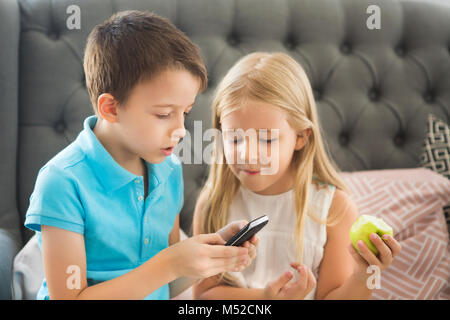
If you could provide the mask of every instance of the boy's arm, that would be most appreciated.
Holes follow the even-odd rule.
[[[184,277],[180,277],[169,283],[170,291],[170,298],[174,298],[192,286],[197,280],[192,278]],[[179,216],[179,213],[175,220],[174,226],[169,236],[169,246],[179,242],[180,240]]]
[[[152,292],[175,279],[176,275],[172,267],[171,254],[164,250],[137,268],[119,277],[91,286],[87,287],[84,235],[54,227],[41,225],[42,237],[42,246],[44,267],[50,298],[55,299],[142,299]]]
[[[241,291],[246,289],[235,288],[223,285],[216,287],[218,276],[214,276],[206,279],[195,279],[184,277],[178,278],[170,283],[170,298],[174,298],[192,286],[205,288],[205,284],[211,289],[204,298],[199,299],[261,299],[262,290],[254,289],[248,289],[256,292],[248,293]],[[174,226],[169,236],[169,244],[172,245],[180,241],[179,214],[175,221]],[[194,296],[196,296],[195,292],[199,289],[194,290]],[[243,298],[240,298],[241,294]]]
[[[193,285],[193,295],[195,299],[226,299],[235,299],[239,300],[252,299],[256,300],[260,299],[264,299],[264,289],[253,289],[233,287],[219,281],[219,275],[201,280]],[[208,189],[203,189],[199,196],[195,207],[193,219],[193,234],[196,235],[204,233],[200,225],[200,217],[207,199],[208,193]]]

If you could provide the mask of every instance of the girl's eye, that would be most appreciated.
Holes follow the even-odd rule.
[[[241,139],[234,139],[233,138],[232,143],[236,144],[241,142],[243,140]]]
[[[276,141],[276,139],[267,139],[269,140],[264,139],[260,139],[261,142],[264,143],[269,144],[273,142],[274,141]]]
[[[274,141],[276,140],[272,139],[266,140],[264,139],[260,139],[260,142],[267,144],[269,144]],[[231,142],[237,144],[235,143],[239,143],[243,140],[241,139],[233,139],[235,140],[231,140]]]

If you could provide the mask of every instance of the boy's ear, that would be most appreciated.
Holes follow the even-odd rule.
[[[107,93],[102,93],[98,98],[98,103],[97,101],[98,109],[98,113],[101,117],[109,122],[117,122],[118,118],[117,112],[118,104],[118,103],[111,94]]]
[[[304,130],[297,135],[297,139],[296,143],[295,148],[296,151],[300,150],[304,147],[308,140],[311,133],[311,128],[310,130],[309,128]]]

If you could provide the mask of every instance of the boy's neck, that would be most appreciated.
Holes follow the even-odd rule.
[[[93,131],[97,138],[107,151],[119,165],[128,171],[136,175],[143,176],[145,175],[146,169],[145,163],[142,158],[131,152],[124,146],[111,129],[111,127],[104,121],[100,118],[98,118],[97,122],[93,130]]]

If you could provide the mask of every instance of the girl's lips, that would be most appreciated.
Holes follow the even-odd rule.
[[[251,175],[256,175],[260,173],[260,171],[255,171],[243,170],[246,174]]]

